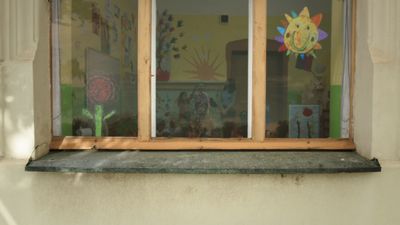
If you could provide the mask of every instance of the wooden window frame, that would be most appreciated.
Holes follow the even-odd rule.
[[[289,138],[267,139],[265,136],[266,120],[265,122],[266,106],[266,70],[267,60],[266,56],[267,42],[267,0],[252,0],[253,22],[253,47],[252,54],[253,59],[252,66],[253,66],[252,83],[253,89],[252,94],[252,138],[248,139],[237,139],[231,138],[227,139],[215,138],[151,138],[151,75],[151,56],[151,30],[152,8],[152,0],[138,0],[138,36],[138,58],[138,106],[138,137],[53,137],[50,145],[50,149],[57,150],[88,150],[92,149],[115,150],[225,150],[322,150],[330,151],[341,150],[355,150],[353,126],[353,102],[354,90],[356,23],[356,0],[352,0],[352,29],[350,57],[351,57],[350,100],[350,123],[349,131],[350,137],[346,139],[334,139],[330,138],[322,139],[293,139]]]

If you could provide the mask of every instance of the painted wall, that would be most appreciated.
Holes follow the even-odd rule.
[[[48,65],[36,57],[45,57],[37,52],[45,51],[46,45],[33,41],[35,55],[21,49],[30,49],[28,40],[46,40],[46,32],[35,32],[39,36],[25,34],[20,38],[13,32],[4,32],[15,16],[8,19],[0,19],[1,38],[0,43],[1,86],[0,105],[0,149],[8,158],[0,161],[0,225],[10,225],[105,224],[259,224],[364,225],[397,225],[400,220],[398,209],[400,198],[400,103],[396,96],[400,96],[399,55],[400,43],[395,41],[400,32],[400,24],[396,12],[400,11],[398,0],[358,0],[358,21],[357,64],[355,98],[355,139],[359,152],[368,157],[379,157],[384,172],[376,174],[294,175],[289,176],[273,175],[206,175],[82,174],[26,173],[22,169],[34,145],[39,144],[34,131],[39,126],[46,127],[46,122],[38,121],[35,115],[42,118],[50,113],[37,106],[38,101],[47,102],[35,96],[46,96],[49,90],[45,85],[40,85],[38,76],[43,76]],[[47,15],[46,0],[36,0],[26,4],[25,0],[2,0],[0,10],[18,6],[19,19],[23,21],[24,16],[41,15],[42,23]],[[15,57],[15,51],[9,48],[11,40],[20,43],[20,57]],[[36,6],[39,13],[29,14]],[[43,137],[50,136],[43,130]]]
[[[192,71],[198,69],[191,64],[195,64],[199,57],[202,59],[206,59],[209,51],[210,53],[210,58],[207,63],[211,66],[215,59],[215,80],[225,82],[227,77],[226,45],[231,42],[246,39],[248,39],[248,16],[231,16],[230,12],[228,12],[229,18],[229,24],[226,25],[220,24],[218,15],[176,15],[176,20],[183,20],[185,25],[177,32],[182,32],[186,35],[178,41],[180,44],[184,44],[188,46],[187,50],[182,52],[182,57],[179,59],[171,59],[171,80],[177,81],[198,80],[198,75],[186,71]],[[196,50],[199,55],[197,57]]]

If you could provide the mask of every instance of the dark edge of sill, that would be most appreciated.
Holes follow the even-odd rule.
[[[26,166],[24,171],[37,172],[84,173],[145,173],[192,174],[320,174],[353,173],[381,172],[381,167],[377,159],[369,160],[362,157],[354,151],[242,151],[122,151],[50,151],[50,153],[40,159],[34,161],[30,160]]]

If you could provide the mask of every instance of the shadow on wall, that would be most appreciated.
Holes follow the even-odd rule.
[[[0,156],[11,158],[27,159],[32,154],[35,144],[43,142],[39,137],[50,134],[49,122],[47,122],[50,109],[49,94],[46,90],[50,90],[49,81],[49,18],[49,6],[47,1],[40,1],[36,0],[23,5],[21,4],[15,5],[17,1],[10,1],[10,7],[15,7],[15,13],[9,13],[4,19],[8,21],[14,21],[16,28],[9,27],[7,23],[3,24],[1,35],[8,35],[4,40],[1,56],[4,56],[4,61],[0,63]],[[33,27],[25,26],[34,20]]]
[[[41,225],[52,224],[62,225],[69,224],[101,225],[106,224],[138,224],[142,225],[157,224],[162,220],[164,225],[175,224],[222,224],[298,224],[298,220],[310,224],[346,224],[350,221],[359,221],[351,224],[396,224],[385,221],[399,221],[393,217],[397,208],[388,206],[397,204],[400,196],[391,194],[395,192],[400,181],[397,170],[382,174],[350,174],[288,175],[227,175],[123,174],[45,173],[26,173],[21,169],[23,165],[14,165],[6,166],[0,163],[0,198],[7,210],[17,224]],[[375,220],[370,217],[353,218],[364,207]],[[349,213],[343,214],[343,205],[349,206]],[[290,217],[282,216],[283,212],[290,212]],[[382,195],[382,190],[389,194]],[[382,211],[376,212],[378,206]],[[377,201],[370,201],[371,197]]]
[[[33,129],[34,131],[33,120],[33,113],[32,62],[8,62],[2,65],[0,89],[1,93],[0,104],[0,139],[1,141],[0,146],[3,156],[14,158],[27,158],[33,149],[34,142]]]

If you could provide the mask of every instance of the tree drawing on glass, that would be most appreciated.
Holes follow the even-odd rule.
[[[193,67],[189,70],[184,71],[193,75],[192,79],[200,80],[204,80],[208,81],[213,80],[220,80],[217,78],[223,78],[225,74],[218,73],[218,70],[222,64],[219,59],[219,55],[215,55],[214,57],[210,49],[206,50],[202,47],[201,52],[201,53],[196,49],[194,49],[194,54],[189,58],[184,58],[186,62],[187,62]]]
[[[165,10],[161,13],[158,13],[157,34],[156,38],[157,42],[156,52],[157,58],[156,62],[157,68],[157,80],[169,80],[169,71],[163,67],[164,60],[171,55],[174,59],[179,59],[181,56],[181,51],[187,49],[187,45],[179,45],[178,43],[180,38],[184,37],[184,32],[179,31],[184,25],[183,20],[175,20],[174,16],[167,11],[169,10]]]
[[[90,102],[94,103],[94,113],[92,113],[87,109],[83,109],[83,115],[94,121],[95,127],[95,137],[101,137],[102,135],[103,122],[112,117],[116,112],[114,110],[109,113],[105,115],[104,108],[103,106],[114,98],[115,90],[115,85],[111,79],[105,76],[97,75],[99,76],[92,76],[88,83],[87,96]]]
[[[282,44],[279,50],[281,52],[285,52],[289,55],[293,54],[302,59],[305,59],[305,56],[311,55],[312,57],[316,58],[315,50],[319,50],[323,48],[319,42],[327,38],[328,34],[319,27],[323,17],[321,13],[314,16],[310,18],[310,13],[308,7],[306,7],[300,12],[299,16],[296,12],[292,11],[291,16],[285,13],[286,20],[282,20],[281,22],[283,26],[277,26],[278,31],[281,35],[276,37],[275,40]]]

